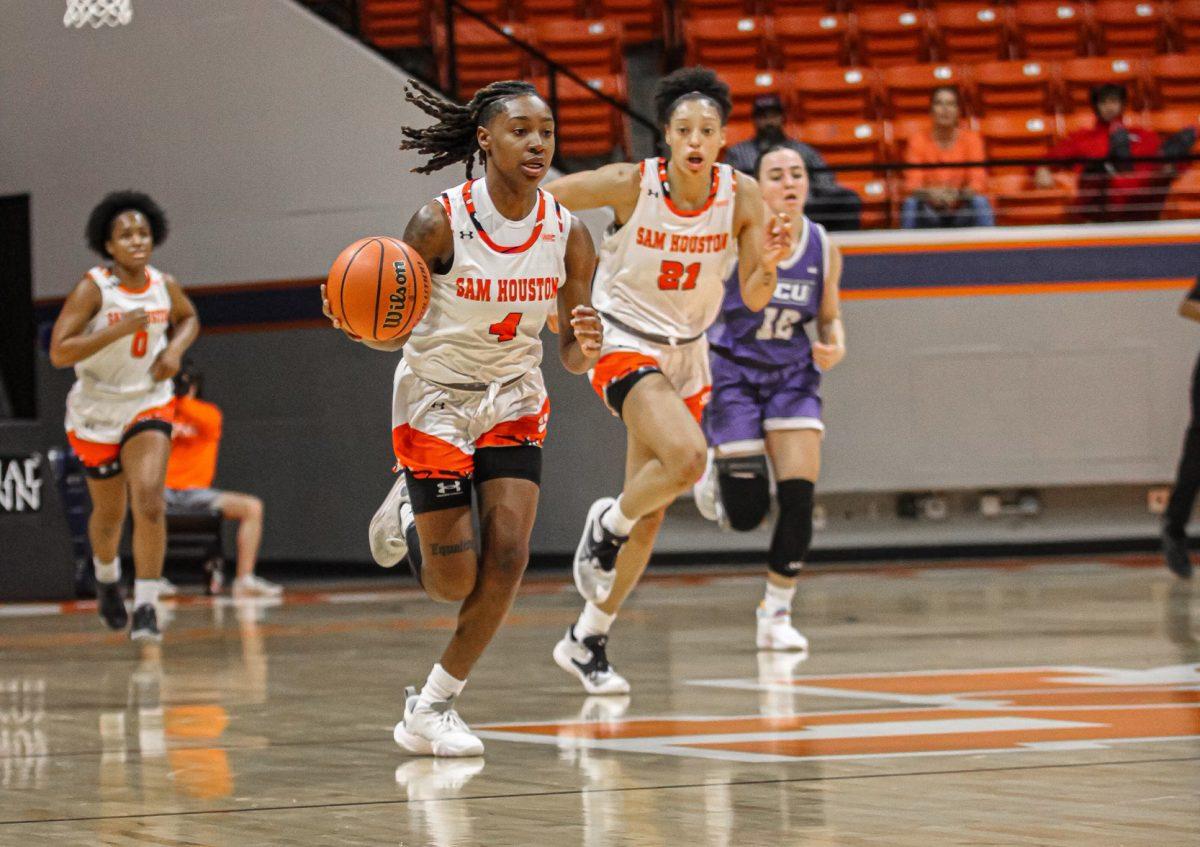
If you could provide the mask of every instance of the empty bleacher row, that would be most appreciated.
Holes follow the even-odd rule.
[[[967,121],[982,134],[988,158],[1038,158],[1055,139],[1092,120],[1088,92],[1098,83],[1120,82],[1130,90],[1130,120],[1167,134],[1200,122],[1200,0],[1167,2],[861,3],[794,0],[683,0],[673,4],[623,0],[466,0],[465,4],[615,99],[626,100],[625,49],[654,38],[677,39],[685,61],[715,66],[730,85],[735,103],[728,134],[731,145],[752,135],[751,105],[758,94],[779,94],[785,106],[789,135],[816,146],[832,165],[862,168],[837,177],[864,200],[863,226],[886,226],[895,222],[903,182],[894,173],[872,167],[902,160],[906,138],[928,124],[929,95],[937,86],[954,85],[962,92]],[[362,33],[379,47],[431,44],[442,86],[463,96],[497,78],[529,78],[548,94],[547,70],[532,55],[460,11],[454,28],[455,86],[451,86],[450,51],[440,0],[359,0]],[[624,115],[565,77],[557,77],[560,150],[567,157],[630,154],[629,127]],[[989,170],[998,223],[1061,221],[1071,187],[1065,175],[1057,189],[1033,189],[1025,169],[999,166]],[[1200,183],[1189,171],[1175,183],[1171,215],[1195,216]],[[388,21],[402,21],[404,29],[388,28]]]

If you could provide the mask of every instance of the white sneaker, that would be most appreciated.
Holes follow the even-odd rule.
[[[406,701],[403,720],[395,725],[394,739],[398,745],[412,753],[442,757],[463,757],[482,756],[485,747],[453,708],[453,700],[448,700],[426,706],[420,702],[415,688],[409,686],[406,690]]]
[[[158,594],[159,598],[176,596],[178,592],[177,586],[166,578],[162,577],[158,580],[159,584],[159,589]]]
[[[630,685],[608,662],[606,654],[607,635],[593,635],[577,641],[571,625],[563,637],[556,645],[553,651],[553,658],[560,668],[577,677],[582,683],[587,693],[591,695],[622,695],[630,693]]]
[[[410,801],[443,799],[457,795],[466,784],[484,768],[484,761],[479,758],[453,760],[413,759],[405,762],[396,768],[394,776],[397,785],[405,787]]]
[[[237,598],[266,597],[264,598],[280,597],[283,592],[283,586],[270,582],[254,574],[243,577],[237,577],[232,584],[232,595]]]
[[[729,529],[729,523],[719,493],[715,463],[715,450],[709,449],[705,471],[701,478],[693,486],[693,496],[698,510],[705,519],[715,522],[723,529]]]
[[[628,538],[615,535],[602,526],[601,517],[609,508],[616,506],[616,499],[609,497],[597,499],[590,507],[581,538],[573,559],[573,573],[576,587],[583,598],[595,604],[600,604],[609,598],[616,577],[616,559],[621,547]]]
[[[408,552],[405,531],[413,519],[413,515],[406,484],[406,474],[400,471],[394,484],[371,520],[369,527],[369,542],[373,559],[382,567],[392,567],[401,561]]]
[[[757,621],[757,648],[761,650],[787,650],[808,651],[808,640],[792,626],[790,610],[782,607],[773,611],[767,609],[761,602],[756,613]]]

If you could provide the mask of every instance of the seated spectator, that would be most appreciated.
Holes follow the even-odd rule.
[[[907,164],[942,165],[947,167],[906,169],[904,179],[908,195],[901,208],[901,227],[908,228],[994,226],[994,213],[986,195],[987,181],[985,168],[954,166],[966,162],[980,162],[985,158],[981,135],[963,125],[960,94],[954,86],[943,86],[934,90],[931,99],[931,130],[913,135],[908,141],[904,158]]]
[[[1098,86],[1091,91],[1091,103],[1096,120],[1094,126],[1075,131],[1049,149],[1047,156],[1052,159],[1094,159],[1087,164],[1077,163],[1070,166],[1078,176],[1076,211],[1084,219],[1096,221],[1141,220],[1152,219],[1159,215],[1171,172],[1160,163],[1129,161],[1133,157],[1156,156],[1162,151],[1161,138],[1153,131],[1127,125],[1124,115],[1128,94],[1123,86],[1109,83]],[[1035,185],[1040,188],[1054,187],[1051,168],[1043,166],[1035,171]]]
[[[175,378],[176,402],[172,444],[167,470],[165,498],[168,510],[177,512],[198,511],[217,511],[226,519],[238,521],[236,577],[232,589],[234,597],[276,597],[282,593],[282,587],[258,577],[254,572],[261,539],[263,522],[263,502],[253,495],[212,488],[222,431],[222,414],[216,405],[200,400],[203,382],[202,376],[186,364]]]
[[[811,146],[787,137],[784,131],[784,109],[780,97],[771,93],[755,97],[752,114],[756,135],[751,139],[731,146],[726,152],[725,161],[737,170],[752,175],[760,154],[773,145],[784,144],[800,153],[810,177],[810,193],[805,215],[832,231],[858,230],[860,226],[862,200],[853,190],[837,184],[835,177],[819,152]]]

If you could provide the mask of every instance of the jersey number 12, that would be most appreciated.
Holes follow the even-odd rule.
[[[793,309],[773,307],[769,306],[763,309],[764,315],[763,322],[755,336],[757,340],[787,340],[792,338],[795,332],[795,326],[801,321],[802,313]]]

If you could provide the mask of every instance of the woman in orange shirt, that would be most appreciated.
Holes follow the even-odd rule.
[[[951,85],[934,89],[931,100],[932,130],[917,134],[909,140],[904,161],[909,164],[942,164],[946,167],[912,169],[905,171],[905,186],[909,193],[901,208],[901,228],[994,226],[994,215],[986,193],[987,181],[984,167],[960,167],[959,163],[983,161],[984,157],[982,138],[978,133],[961,125],[961,103],[959,91]]]

